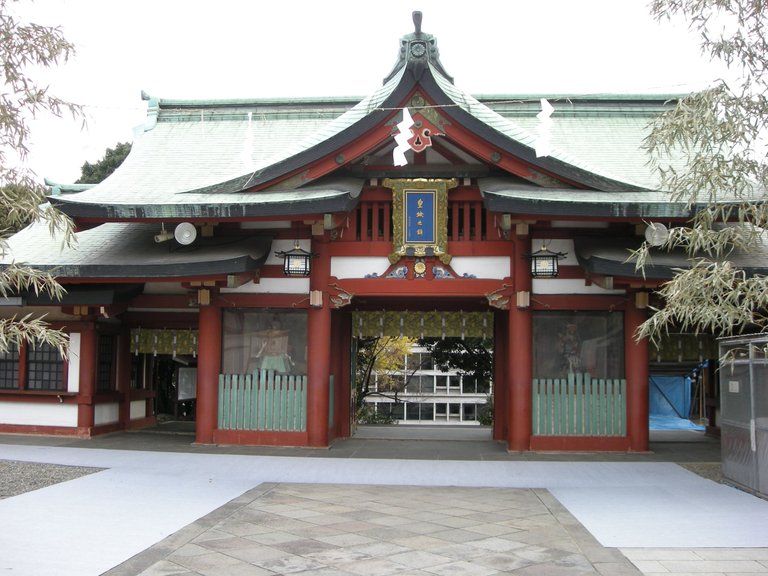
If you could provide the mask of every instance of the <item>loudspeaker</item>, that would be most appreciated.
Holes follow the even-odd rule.
[[[188,245],[194,242],[197,236],[197,230],[194,224],[187,222],[182,222],[175,227],[174,236],[177,242],[182,245]]]

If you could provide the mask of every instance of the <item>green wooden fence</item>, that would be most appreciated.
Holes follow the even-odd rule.
[[[218,429],[225,430],[284,431],[306,431],[307,415],[307,377],[303,375],[287,375],[268,370],[264,370],[248,374],[220,374],[219,382]]]
[[[622,379],[592,379],[589,374],[571,374],[565,379],[533,379],[532,431],[534,435],[551,436],[577,435],[582,436],[626,436],[626,381]]]

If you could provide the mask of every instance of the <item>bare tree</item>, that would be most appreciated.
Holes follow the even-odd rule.
[[[664,303],[639,330],[638,336],[656,338],[672,327],[686,331],[703,331],[726,335],[746,328],[762,331],[768,329],[768,280],[737,264],[732,256],[737,253],[753,254],[764,249],[764,233],[768,219],[768,210],[765,203],[768,178],[766,131],[768,120],[768,43],[766,31],[768,8],[765,3],[748,0],[653,0],[650,6],[652,15],[658,20],[683,17],[700,38],[703,53],[726,64],[733,78],[719,81],[707,89],[688,96],[659,118],[646,141],[646,147],[659,174],[663,188],[669,191],[673,201],[687,204],[696,213],[688,223],[671,229],[665,248],[685,248],[690,263],[657,291]],[[640,269],[648,262],[650,248],[646,245],[635,254]],[[682,166],[672,160],[683,156]]]
[[[71,242],[73,237],[71,223],[65,216],[46,203],[44,187],[35,180],[35,175],[24,166],[29,151],[30,121],[42,114],[83,116],[80,107],[50,94],[47,87],[40,85],[31,75],[35,69],[52,67],[66,61],[74,52],[74,46],[64,38],[59,28],[24,22],[11,10],[16,0],[0,0],[0,76],[3,86],[0,95],[0,254],[6,256],[8,247],[7,239],[8,235],[27,225],[48,225],[51,234],[60,234],[65,242]],[[66,351],[67,339],[64,333],[51,329],[42,319],[29,316],[0,319],[0,351],[5,351],[24,342],[45,343],[56,346],[63,355]],[[63,289],[52,276],[19,263],[12,263],[0,269],[0,296],[29,292],[45,293],[55,298],[61,298]]]

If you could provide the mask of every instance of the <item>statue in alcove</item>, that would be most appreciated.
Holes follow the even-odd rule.
[[[272,317],[269,328],[260,331],[255,334],[252,341],[249,368],[249,372],[255,369],[270,370],[281,373],[286,373],[290,372],[294,364],[289,353],[289,331],[283,328],[278,317]]]

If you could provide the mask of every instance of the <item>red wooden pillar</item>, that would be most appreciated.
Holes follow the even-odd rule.
[[[116,387],[120,398],[119,411],[119,421],[121,429],[126,429],[130,427],[131,402],[130,391],[131,367],[130,344],[130,331],[124,328],[116,338],[117,346],[116,356],[117,360],[116,365]]]
[[[351,364],[352,332],[351,315],[339,312],[332,314],[334,329],[333,341],[337,344],[338,353],[331,356],[336,359],[333,369],[335,378],[335,428],[337,437],[350,438],[351,430]]]
[[[307,429],[309,446],[326,447],[329,442],[329,390],[331,347],[331,313],[327,294],[325,290],[330,272],[330,259],[325,239],[317,238],[312,247],[317,256],[313,259],[310,277],[310,291],[318,290],[323,292],[322,307],[310,307],[308,314],[308,364]]]
[[[97,337],[97,333],[94,324],[90,323],[80,332],[80,351],[78,407],[78,435],[91,436],[95,423],[94,398],[96,390]]]
[[[625,367],[627,387],[627,431],[631,451],[649,451],[649,431],[648,380],[649,376],[648,363],[648,343],[646,338],[639,342],[635,340],[635,332],[638,327],[646,318],[646,311],[635,307],[631,301],[626,308],[624,321],[625,341]]]
[[[198,359],[197,374],[196,425],[196,443],[209,444],[214,443],[214,433],[217,425],[218,409],[218,383],[221,366],[222,332],[222,320],[221,309],[214,305],[201,305],[199,311]]]
[[[512,451],[526,451],[530,449],[532,422],[532,317],[530,308],[517,308],[516,303],[516,294],[511,297],[508,330],[508,402],[509,410],[508,449]],[[516,237],[514,241],[513,272],[515,292],[531,292],[532,283],[525,256],[528,246],[527,238]]]
[[[509,315],[505,313],[496,313],[494,320],[494,363],[493,386],[494,415],[492,435],[494,440],[505,440],[508,436],[508,417],[507,410],[508,404],[509,380],[507,370],[507,362],[509,346],[507,337],[509,333],[508,325]]]

